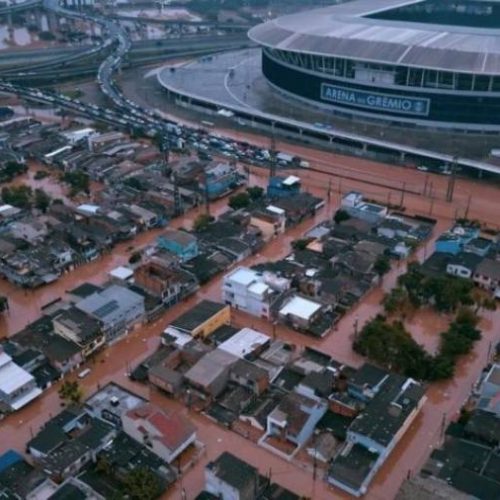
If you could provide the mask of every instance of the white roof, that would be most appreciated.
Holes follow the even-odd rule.
[[[239,358],[243,358],[260,346],[270,341],[270,337],[258,331],[248,328],[244,328],[218,346],[218,349],[230,353]]]
[[[30,402],[37,397],[42,393],[41,389],[37,387],[33,387],[29,392],[24,394],[13,402],[10,405],[13,410],[18,410]]]
[[[300,182],[300,178],[296,176],[290,175],[282,182],[283,184],[289,186],[294,184]]]
[[[122,280],[126,280],[133,276],[133,272],[132,270],[128,268],[123,266],[119,266],[108,273],[111,277]]]
[[[30,373],[23,369],[13,362],[11,357],[5,353],[0,353],[0,391],[8,395],[18,390],[33,380],[33,377]]]
[[[257,272],[251,269],[243,267],[239,267],[230,274],[225,277],[233,282],[244,286],[248,286],[260,278]]]
[[[322,306],[318,303],[304,298],[299,296],[295,296],[285,304],[285,305],[279,312],[280,314],[285,316],[289,314],[305,320],[309,320]]]
[[[95,214],[99,211],[100,207],[98,205],[86,204],[82,204],[77,207],[77,210],[88,213]]]
[[[175,344],[179,347],[181,347],[185,345],[193,340],[193,338],[191,335],[181,332],[175,328],[171,326],[168,326],[164,331],[164,335],[169,335],[175,338]]]
[[[268,205],[266,208],[268,211],[276,213],[280,215],[284,215],[285,214],[285,210],[282,209],[273,205]]]
[[[0,215],[3,214],[11,214],[20,212],[21,210],[11,205],[7,204],[4,204],[0,206]]]
[[[266,292],[269,288],[269,287],[266,283],[262,282],[257,282],[252,284],[248,287],[248,291],[258,295],[261,295]]]

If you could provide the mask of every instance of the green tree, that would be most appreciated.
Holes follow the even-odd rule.
[[[344,221],[349,220],[351,217],[348,212],[342,209],[338,209],[340,210],[337,210],[334,216],[334,222],[338,224],[339,224]]]
[[[32,195],[32,189],[28,186],[22,185],[20,186],[4,187],[2,190],[2,198],[3,202],[14,206],[23,209],[30,208]]]
[[[386,313],[391,314],[398,312],[402,313],[409,305],[409,298],[406,289],[399,287],[395,287],[389,292],[384,296],[383,303],[384,309]]]
[[[374,270],[379,276],[383,276],[384,275],[390,270],[391,266],[389,257],[385,255],[380,255],[377,259],[374,265]]]
[[[250,197],[251,200],[256,200],[261,199],[264,195],[264,189],[258,186],[247,187],[246,191]]]
[[[127,494],[133,499],[142,500],[153,500],[159,497],[163,491],[162,485],[158,477],[150,470],[144,467],[133,468],[125,477],[124,482]]]
[[[38,209],[45,213],[50,205],[51,201],[50,197],[46,192],[41,189],[36,188],[38,189],[35,189],[34,198],[34,206]]]
[[[70,195],[74,196],[80,192],[89,193],[90,179],[87,173],[80,171],[76,171],[74,172],[65,172],[62,176],[62,181],[70,185],[71,189]]]
[[[194,221],[193,226],[193,230],[196,232],[200,232],[206,230],[210,224],[210,223],[214,221],[214,217],[208,214],[204,213],[198,215]]]
[[[238,194],[231,196],[228,203],[229,207],[235,210],[248,207],[250,205],[251,201],[249,194],[245,193],[238,193]]]
[[[61,385],[58,391],[58,395],[63,402],[67,404],[73,404],[78,405],[81,403],[83,396],[83,392],[77,380],[72,381],[70,380],[65,380]]]

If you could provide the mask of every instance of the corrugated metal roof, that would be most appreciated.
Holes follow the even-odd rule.
[[[422,0],[356,0],[347,3],[284,16],[252,28],[249,33],[250,38],[260,44],[270,47],[292,51],[350,58],[382,63],[406,65],[461,72],[492,74],[500,75],[500,30],[492,29],[383,20],[362,17],[380,11],[420,2]]]

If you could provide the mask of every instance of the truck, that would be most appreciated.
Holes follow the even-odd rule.
[[[276,155],[276,159],[279,164],[284,165],[288,165],[293,163],[294,161],[294,156],[286,153],[281,152]]]

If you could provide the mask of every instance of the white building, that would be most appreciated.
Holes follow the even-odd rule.
[[[37,397],[42,393],[41,389],[37,387],[35,379],[30,373],[23,369],[13,362],[11,357],[0,349],[0,410],[6,412],[19,410]]]
[[[255,316],[270,319],[272,315],[270,310],[272,304],[280,292],[290,289],[290,280],[284,278],[280,278],[271,273],[265,273],[261,274],[249,268],[239,267],[228,274],[223,278],[222,297],[224,303],[229,304],[236,309],[242,310]]]
[[[227,340],[221,343],[218,347],[218,349],[229,353],[241,359],[242,359],[253,353],[260,352],[270,345],[271,338],[263,333],[249,328],[243,328],[238,332]]]

